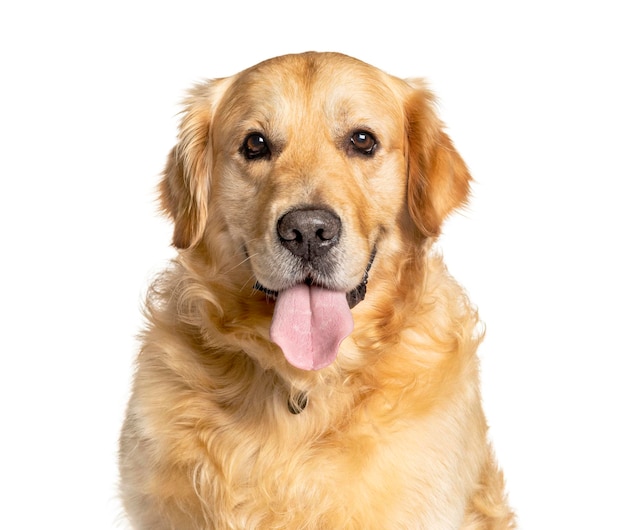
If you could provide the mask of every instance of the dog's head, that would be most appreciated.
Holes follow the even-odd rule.
[[[408,245],[418,247],[438,235],[446,215],[466,201],[471,177],[433,110],[433,97],[420,81],[402,81],[355,59],[338,54],[307,53],[274,58],[231,77],[200,84],[189,95],[180,128],[178,145],[171,152],[160,189],[163,207],[174,220],[174,245],[186,253],[209,248],[219,232],[228,243],[231,260],[222,266],[245,268],[245,282],[277,300],[272,325],[272,339],[281,346],[288,360],[297,367],[319,369],[333,361],[339,343],[351,329],[350,307],[362,300],[368,277],[383,269],[376,264]]]

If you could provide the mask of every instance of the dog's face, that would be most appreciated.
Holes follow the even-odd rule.
[[[467,198],[470,176],[446,135],[432,108],[431,95],[420,83],[402,81],[354,59],[337,54],[307,54],[278,57],[229,78],[213,81],[195,88],[188,101],[177,147],[172,152],[161,188],[163,204],[175,221],[174,245],[185,250],[210,244],[218,224],[226,235],[233,259],[247,270],[247,283],[278,299],[279,311],[315,313],[315,305],[320,303],[327,320],[337,321],[341,331],[326,323],[326,332],[309,322],[304,334],[326,333],[336,342],[350,332],[346,310],[361,300],[370,267],[373,273],[382,269],[374,263],[410,244],[416,246],[438,233],[445,216]],[[303,368],[321,368],[334,360],[332,355],[299,360],[285,352],[291,363]],[[285,327],[304,325],[300,317],[280,318]],[[286,330],[273,332],[283,350],[290,348],[280,337]],[[296,344],[293,348],[308,348],[312,344]]]
[[[299,283],[307,282],[337,291],[350,292],[361,283],[371,255],[383,231],[396,225],[404,201],[406,182],[400,176],[405,173],[403,108],[383,77],[375,70],[354,62],[320,62],[316,56],[304,56],[296,60],[286,59],[265,63],[235,80],[227,93],[214,123],[218,133],[214,139],[215,167],[215,191],[222,197],[218,206],[232,231],[233,238],[246,248],[256,280],[266,289],[279,292]]]

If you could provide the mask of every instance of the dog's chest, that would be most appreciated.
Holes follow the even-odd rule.
[[[310,433],[302,424],[306,423],[306,414],[314,413],[313,403],[299,415],[290,415],[291,424],[278,423],[257,434],[241,432],[224,442],[224,454],[209,454],[204,466],[203,485],[195,490],[203,496],[203,504],[215,507],[211,512],[225,519],[216,521],[216,528],[339,528],[346,529],[414,527],[419,517],[416,507],[424,502],[419,493],[420,468],[425,473],[427,464],[411,458],[397,459],[397,450],[410,454],[406,450],[414,441],[411,429],[406,427],[385,434],[371,424],[356,422],[359,428],[345,425],[340,429],[329,428],[325,433]],[[219,470],[214,466],[220,461]]]

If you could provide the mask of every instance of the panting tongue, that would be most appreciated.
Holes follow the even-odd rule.
[[[318,370],[331,364],[336,358],[340,343],[352,332],[354,324],[345,293],[328,290],[318,287],[300,284],[279,293],[276,302],[270,330],[270,337],[282,350],[288,362],[298,368],[305,370]]]

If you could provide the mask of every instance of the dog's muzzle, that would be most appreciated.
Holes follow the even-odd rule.
[[[369,272],[376,256],[376,248],[374,248],[371,254],[361,282],[356,288],[346,293],[348,304],[351,309],[364,300],[366,293],[369,276]],[[276,299],[279,291],[271,290],[263,286],[260,282],[256,281],[253,287],[256,290],[262,292],[272,299]]]
[[[278,237],[281,245],[291,252],[295,257],[299,258],[304,267],[317,271],[324,271],[327,275],[330,267],[326,261],[328,252],[339,242],[342,230],[341,220],[333,211],[325,208],[305,207],[289,211],[278,220],[276,227]],[[356,288],[346,294],[349,307],[352,308],[365,298],[369,272],[376,254],[375,248],[372,252],[361,282]],[[275,299],[279,292],[268,289],[257,281],[254,288]],[[314,284],[314,280],[308,279],[304,282]]]
[[[337,356],[341,342],[353,331],[354,321],[350,310],[365,298],[369,273],[376,253],[373,249],[361,281],[357,287],[346,293],[336,289],[322,280],[333,276],[333,271],[338,265],[330,253],[340,240],[342,225],[338,216],[328,209],[314,208],[301,208],[287,212],[277,222],[276,229],[280,244],[290,252],[299,269],[293,284],[279,291],[270,290],[257,281],[254,287],[276,301],[270,329],[270,339],[281,348],[286,359],[292,366],[305,370],[318,370],[329,366]]]

